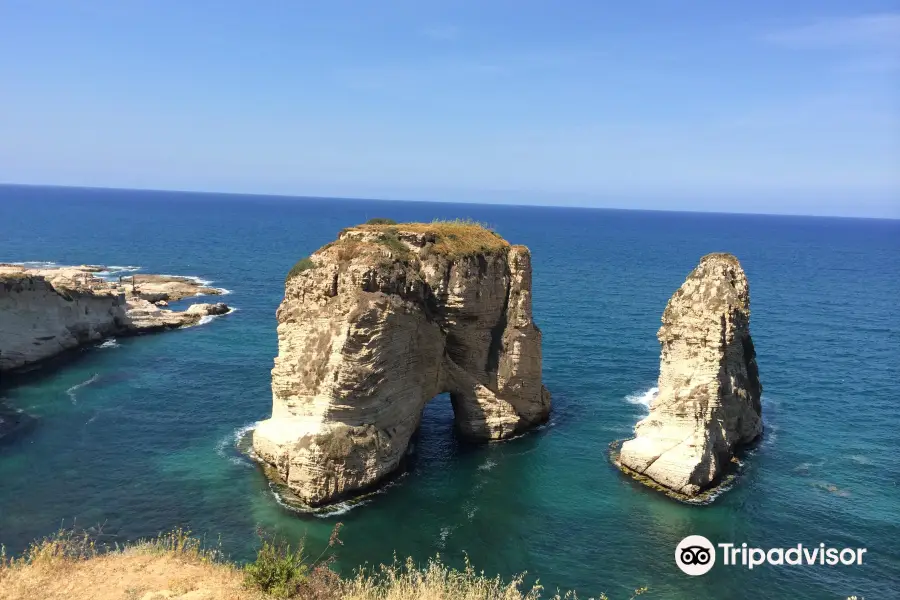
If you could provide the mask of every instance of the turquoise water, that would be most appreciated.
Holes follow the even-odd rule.
[[[144,272],[195,275],[227,289],[237,311],[198,328],[110,342],[21,377],[4,377],[0,398],[36,417],[36,425],[0,446],[0,541],[14,552],[63,524],[94,528],[108,541],[124,541],[181,526],[216,540],[238,561],[253,557],[257,525],[321,548],[335,522],[344,522],[338,566],[343,569],[409,555],[421,561],[437,552],[456,565],[468,554],[478,568],[507,577],[525,570],[546,586],[620,598],[636,587],[649,586],[648,598],[843,598],[852,593],[872,598],[898,597],[900,586],[900,417],[896,387],[900,354],[900,222],[863,220],[279,198],[146,192],[0,187],[0,261],[44,261],[140,266]],[[333,238],[339,229],[375,216],[407,221],[466,216],[489,223],[512,242],[529,245],[534,255],[534,312],[544,335],[544,379],[554,398],[553,418],[543,429],[507,443],[469,447],[453,437],[450,401],[440,396],[428,405],[410,472],[367,503],[337,516],[301,515],[279,505],[262,475],[234,446],[237,434],[270,413],[269,372],[277,349],[274,312],[282,296],[284,275],[295,261]],[[735,486],[707,507],[681,505],[623,478],[607,461],[608,443],[626,436],[646,410],[639,400],[656,382],[659,352],[655,334],[664,305],[703,253],[730,250],[741,259],[751,283],[752,327],[761,373],[766,434]],[[760,567],[751,571],[718,565],[706,576],[688,578],[673,564],[674,547],[688,534],[763,547],[829,544],[868,548],[864,566]]]

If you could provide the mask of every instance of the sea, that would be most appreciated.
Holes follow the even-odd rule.
[[[0,261],[108,265],[110,276],[146,273],[190,275],[228,291],[224,300],[237,310],[198,327],[126,339],[108,339],[29,372],[2,378],[0,401],[33,417],[33,424],[0,444],[0,541],[11,555],[63,526],[87,530],[107,544],[124,543],[181,527],[218,546],[235,562],[253,560],[262,535],[276,535],[318,556],[337,522],[343,524],[333,566],[344,574],[409,557],[422,565],[435,555],[458,567],[468,558],[484,574],[541,583],[546,597],[559,589],[618,600],[646,586],[645,598],[688,600],[900,598],[900,221],[856,219],[234,195],[16,186],[0,186]],[[427,405],[413,457],[405,474],[363,501],[316,514],[298,511],[281,500],[246,452],[252,427],[271,413],[270,372],[277,349],[276,314],[288,269],[349,226],[376,216],[406,221],[470,218],[490,225],[511,242],[529,246],[533,254],[534,318],[543,332],[543,379],[553,396],[553,416],[545,426],[511,441],[473,446],[456,438],[450,399],[440,395]],[[760,443],[743,457],[739,476],[708,505],[682,505],[623,476],[608,462],[609,443],[629,436],[655,394],[660,350],[656,335],[665,303],[704,254],[725,251],[738,256],[749,278],[752,304],[751,330],[758,354],[765,433]],[[862,565],[715,566],[705,576],[687,576],[674,564],[675,547],[687,535],[703,535],[713,542],[763,548],[832,546],[868,549]]]

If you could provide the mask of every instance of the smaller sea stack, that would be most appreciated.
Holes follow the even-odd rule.
[[[634,438],[623,443],[616,461],[622,470],[651,485],[657,484],[674,497],[692,498],[716,486],[739,447],[754,442],[762,433],[761,390],[754,346],[750,334],[750,298],[747,278],[737,258],[730,254],[714,253],[704,257],[667,303],[657,336],[661,345],[659,392],[651,405],[650,414],[636,425]]]

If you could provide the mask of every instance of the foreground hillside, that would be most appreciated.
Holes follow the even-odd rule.
[[[352,576],[342,578],[328,568],[329,559],[322,556],[311,561],[299,550],[264,542],[256,561],[243,567],[224,561],[218,551],[203,549],[199,541],[178,530],[158,538],[124,547],[100,550],[88,536],[64,532],[34,545],[20,558],[8,559],[0,552],[0,600],[267,600],[272,598],[306,600],[526,600],[542,598],[540,584],[524,590],[520,577],[507,582],[478,573],[469,565],[462,571],[443,565],[438,557],[419,567],[409,558],[405,564],[383,565],[374,572],[356,571]],[[336,528],[328,547],[339,543]],[[635,591],[635,597],[647,590]],[[545,597],[560,598],[558,594]]]

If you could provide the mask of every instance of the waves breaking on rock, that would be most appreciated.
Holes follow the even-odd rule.
[[[222,314],[216,314],[206,315],[202,317],[198,322],[198,326],[203,325],[209,324],[217,318],[237,312],[238,308],[234,307],[230,307],[228,311]]]
[[[242,466],[253,467],[253,462],[256,458],[252,451],[252,444],[246,442],[246,437],[258,426],[258,421],[249,423],[237,428],[222,438],[216,445],[215,450],[217,455],[227,459],[233,464]]]
[[[625,396],[625,401],[630,404],[642,406],[649,411],[651,403],[657,396],[659,392],[659,388],[655,386],[643,391]]]

